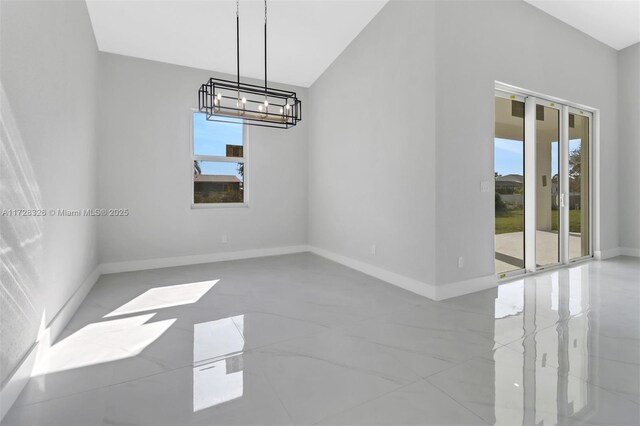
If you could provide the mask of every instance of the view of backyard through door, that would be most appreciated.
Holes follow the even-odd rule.
[[[584,111],[568,112],[568,140],[566,144],[561,143],[562,107],[551,102],[539,101],[535,110],[535,158],[525,158],[525,98],[514,96],[495,96],[495,134],[494,145],[495,167],[495,273],[502,274],[525,269],[525,256],[535,256],[535,267],[549,266],[590,255],[590,196],[589,150],[590,134],[590,120]],[[535,253],[525,253],[525,217],[528,214],[535,218]],[[525,188],[525,166],[527,161],[531,162],[530,170],[535,170],[535,187]],[[525,206],[525,194],[526,190],[535,192],[535,205]],[[566,211],[566,222],[560,219]],[[564,177],[565,169],[568,176]]]
[[[524,102],[499,97],[495,97],[495,142],[494,146],[495,154],[495,255],[496,273],[503,273],[524,268],[524,148],[524,120],[525,106]]]

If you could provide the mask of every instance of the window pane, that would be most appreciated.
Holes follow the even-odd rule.
[[[193,113],[193,139],[194,155],[226,156],[227,157],[243,157],[243,127],[241,124],[233,124],[210,121],[206,120],[206,115],[201,113]],[[242,120],[234,120],[240,123]]]
[[[203,161],[194,161],[194,204],[219,203],[240,203],[244,202],[244,163]]]
[[[518,101],[495,97],[495,129],[494,148],[495,170],[495,272],[499,274],[524,268],[524,119],[524,103]]]
[[[560,236],[559,203],[559,185],[560,181],[559,168],[559,150],[560,130],[559,126],[560,114],[558,110],[544,106],[538,105],[538,112],[536,120],[536,179],[537,183],[536,192],[536,264],[541,267],[559,263]]]
[[[589,238],[589,118],[584,116],[570,114],[569,127],[569,250],[570,259],[590,255]]]

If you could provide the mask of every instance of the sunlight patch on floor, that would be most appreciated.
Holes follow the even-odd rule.
[[[189,304],[195,303],[215,285],[220,280],[207,281],[152,288],[103,317],[105,318],[159,309]]]
[[[32,376],[36,376],[120,360],[136,356],[156,340],[177,320],[169,319],[151,323],[146,323],[156,314],[147,314],[136,316],[89,324],[52,346],[34,368]]]

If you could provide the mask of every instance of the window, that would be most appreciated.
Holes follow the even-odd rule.
[[[246,204],[245,174],[246,168],[244,126],[237,124],[242,122],[238,119],[236,123],[227,123],[207,121],[204,113],[193,113],[192,118],[193,196],[192,200],[194,205],[224,205],[229,206]]]

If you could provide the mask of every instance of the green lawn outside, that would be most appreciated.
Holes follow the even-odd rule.
[[[496,212],[495,223],[495,233],[500,234],[514,232],[522,232],[524,229],[524,225],[523,210],[511,210],[504,212]],[[581,210],[569,210],[570,228],[570,232],[575,232],[580,233],[580,228]],[[557,211],[554,211],[552,217],[552,230],[558,230],[558,216]]]
[[[524,221],[523,210],[510,210],[503,212],[496,212],[495,223],[495,233],[500,234],[514,232],[522,232],[524,229]]]
[[[569,210],[570,232],[576,233],[580,233],[581,231],[580,227],[581,223],[581,210]],[[552,229],[557,231],[558,227],[558,216],[555,211],[552,217]]]

